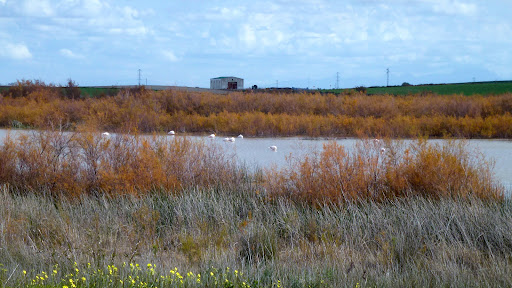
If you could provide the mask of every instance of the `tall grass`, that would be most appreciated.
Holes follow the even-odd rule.
[[[167,275],[176,267],[185,278],[188,271],[205,279],[212,273],[219,275],[226,272],[231,282],[235,270],[245,275],[240,279],[254,287],[269,287],[278,283],[284,287],[355,287],[358,282],[362,287],[431,286],[452,286],[471,287],[512,285],[512,217],[511,201],[489,202],[470,197],[464,200],[445,198],[438,200],[416,197],[392,200],[385,203],[367,202],[348,202],[343,205],[321,205],[316,207],[281,198],[272,201],[248,187],[241,189],[187,189],[179,194],[148,194],[141,197],[126,196],[111,198],[82,195],[79,201],[60,200],[40,195],[15,193],[3,185],[0,195],[0,260],[5,273],[0,273],[0,282],[7,287],[28,286],[43,270],[50,276],[55,269],[56,275],[44,281],[56,284],[75,276],[84,277],[88,287],[123,287],[118,280],[128,281],[130,276],[150,285],[166,287],[158,275]],[[221,287],[223,283],[200,284],[193,282],[187,287]],[[129,263],[139,264],[143,272],[134,271]],[[116,266],[117,276],[109,275],[112,265]],[[152,263],[153,274],[146,265]],[[234,287],[242,287],[242,281]],[[143,287],[139,282],[134,287]]]

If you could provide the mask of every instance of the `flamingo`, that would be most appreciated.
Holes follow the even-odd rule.
[[[274,145],[269,147],[268,148],[274,152],[277,152],[277,146]]]
[[[170,135],[175,135],[175,131],[172,130],[167,133]]]

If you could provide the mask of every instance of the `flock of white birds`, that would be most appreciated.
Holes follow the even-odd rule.
[[[225,142],[231,142],[231,143],[235,142],[235,138],[233,137],[227,137],[222,140]],[[270,146],[267,148],[274,152],[277,152],[277,146],[273,145],[271,146]],[[108,132],[104,132],[103,131],[102,136],[106,137],[110,137],[111,134]],[[172,136],[176,135],[175,131],[172,130],[167,133],[167,134]],[[211,134],[207,137],[210,139],[214,139],[216,136],[215,134]],[[381,154],[385,153],[386,152],[386,148],[382,147],[380,150]],[[375,144],[380,144],[381,140],[377,139],[375,139],[373,140]],[[236,137],[243,140],[243,135],[241,134]]]
[[[227,137],[222,140],[225,142],[231,142],[231,143],[235,142],[235,138],[233,137]],[[273,145],[267,148],[275,152],[277,152],[277,146]],[[102,135],[104,137],[110,137],[111,134],[108,132],[103,132]],[[172,136],[176,135],[175,131],[173,130],[172,130],[167,133],[168,135]],[[216,136],[215,134],[211,134],[207,137],[210,139],[214,139]],[[243,140],[243,135],[241,134],[236,137]]]

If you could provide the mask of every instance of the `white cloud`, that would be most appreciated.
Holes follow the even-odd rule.
[[[464,15],[469,16],[473,15],[477,13],[478,9],[477,5],[472,3],[465,3],[460,1],[454,0],[431,0],[428,2],[433,2],[433,8],[435,12],[448,14],[455,15],[460,14]]]
[[[137,26],[135,27],[125,28],[115,27],[108,30],[109,33],[114,34],[134,36],[143,36],[151,32],[144,26]]]
[[[0,4],[5,5],[6,4],[6,0],[0,0]]]
[[[46,0],[26,0],[22,3],[21,7],[22,11],[21,12],[25,15],[35,17],[50,17],[54,15],[54,11],[51,4]]]
[[[293,23],[293,19],[290,18],[290,15],[284,13],[280,15],[274,14],[259,13],[249,16],[247,20],[243,23],[239,29],[238,34],[239,39],[243,45],[251,50],[256,50],[261,52],[271,50],[282,49],[293,36],[293,32],[291,30]]]
[[[84,58],[84,56],[79,54],[75,54],[73,51],[63,48],[65,49],[60,49],[59,53],[64,56],[68,58],[77,59]]]
[[[171,62],[175,62],[179,61],[179,58],[173,52],[169,50],[164,50],[166,51],[162,51],[162,55],[166,58],[165,59]]]
[[[400,25],[399,23],[393,22],[383,22],[385,23],[381,23],[380,28],[381,36],[384,41],[399,40],[408,40],[411,38],[411,34],[407,28],[406,25]]]
[[[23,44],[1,43],[0,41],[0,57],[11,58],[11,59],[20,60],[31,59],[32,55],[27,47]]]

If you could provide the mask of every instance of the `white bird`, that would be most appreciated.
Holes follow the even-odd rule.
[[[211,134],[207,137],[211,139],[215,138],[215,134]]]
[[[386,150],[383,146],[380,150],[381,154],[385,153],[386,151]]]
[[[268,147],[269,149],[275,152],[277,152],[277,146],[273,145],[273,146]]]
[[[228,141],[231,142],[235,142],[235,138],[233,137],[231,137],[231,139],[230,137]]]
[[[172,130],[167,133],[170,135],[175,135],[175,131]]]
[[[237,138],[243,138],[243,135],[241,133],[240,136],[239,134]]]
[[[102,136],[107,137],[111,136],[109,135],[111,134],[107,132],[103,132],[102,135]]]
[[[376,138],[377,139],[373,139],[373,141],[376,145],[377,144],[381,141],[380,140]]]
[[[226,142],[230,141],[230,138],[228,137],[226,138],[224,138],[223,141]]]

